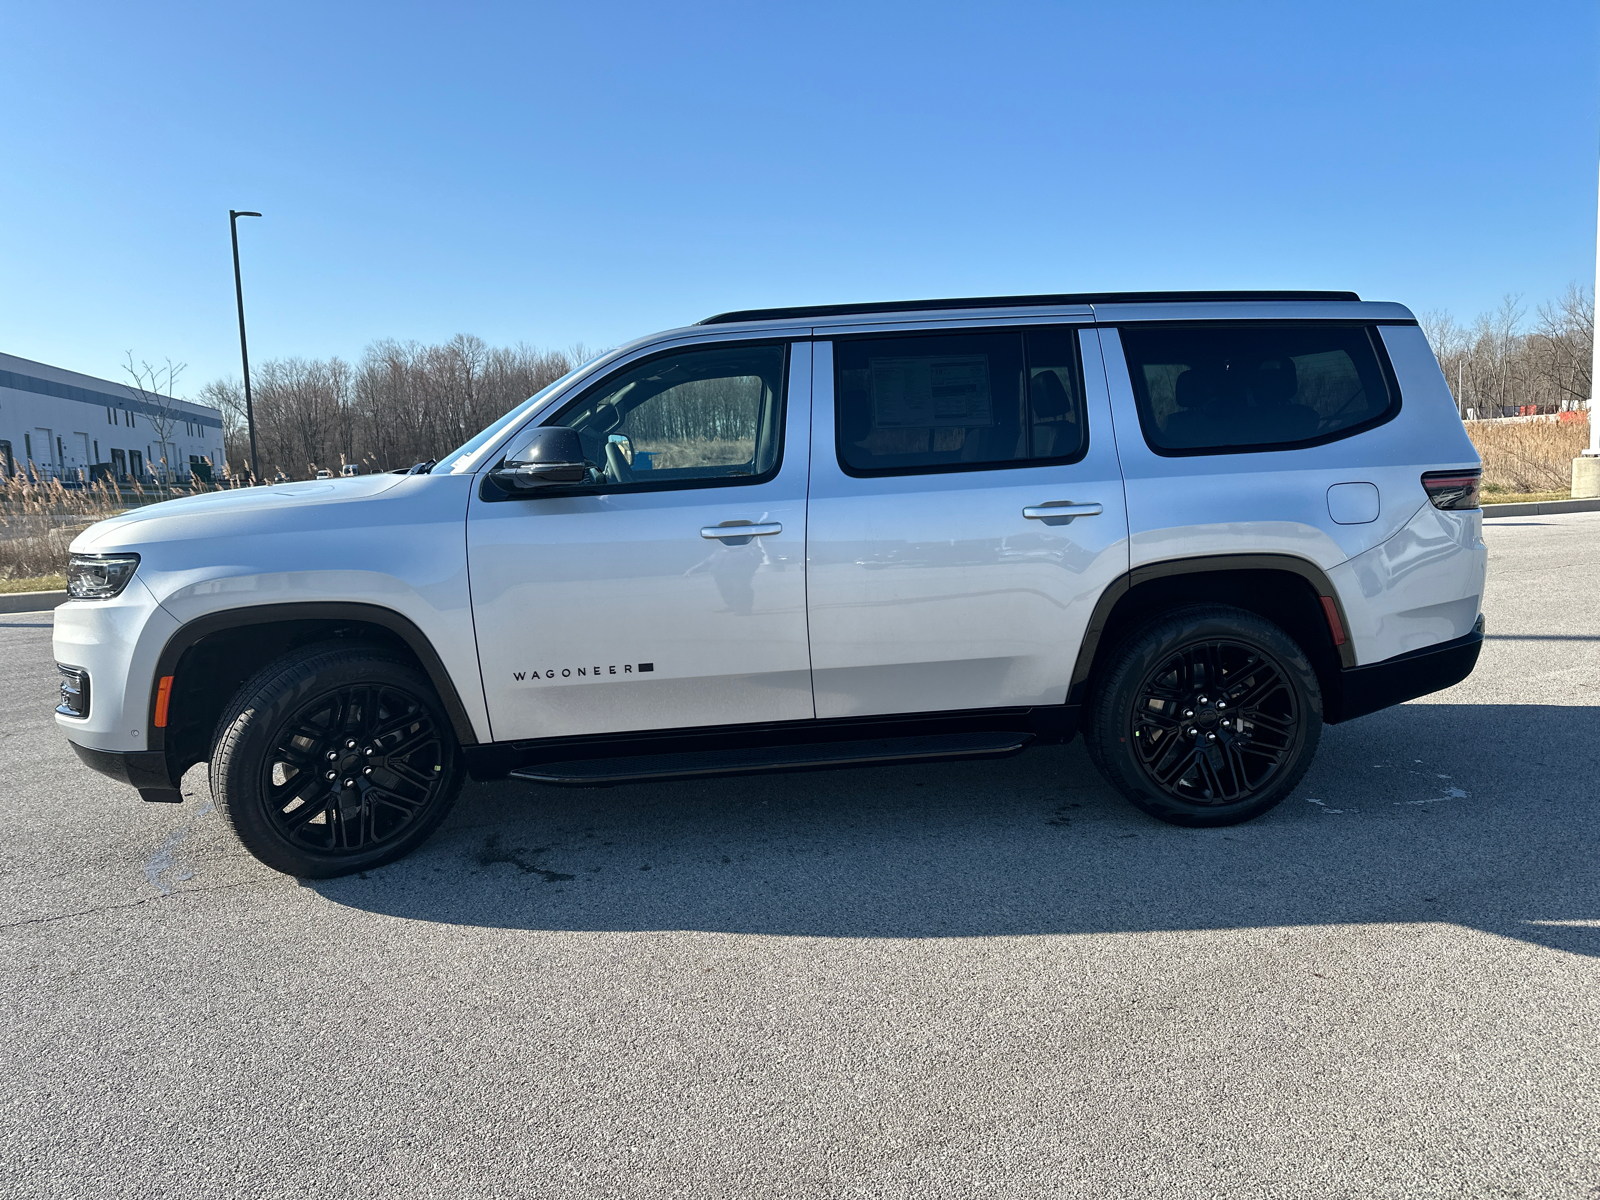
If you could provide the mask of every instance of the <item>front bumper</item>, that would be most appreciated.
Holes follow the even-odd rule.
[[[149,802],[182,803],[182,797],[177,784],[172,778],[165,751],[109,751],[90,748],[68,739],[70,745],[81,761],[93,770],[138,789],[141,799]]]
[[[1484,636],[1484,618],[1480,615],[1473,630],[1466,636],[1387,659],[1377,663],[1345,669],[1340,672],[1340,693],[1335,704],[1325,704],[1325,722],[1332,724],[1356,718],[1452,686],[1466,678],[1473,670],[1480,653]]]
[[[70,600],[54,610],[53,652],[56,662],[84,670],[92,681],[93,693],[87,718],[57,712],[56,724],[69,739],[79,744],[119,752],[152,751],[161,744],[149,728],[156,670],[160,652],[180,624],[161,606],[137,574],[120,596],[100,601]]]

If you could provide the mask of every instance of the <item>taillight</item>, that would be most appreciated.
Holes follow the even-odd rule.
[[[1428,472],[1422,475],[1421,482],[1430,500],[1435,507],[1442,510],[1471,510],[1480,508],[1479,492],[1481,481],[1481,469]]]

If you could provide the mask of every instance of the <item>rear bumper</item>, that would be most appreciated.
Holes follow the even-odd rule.
[[[1484,622],[1480,615],[1472,632],[1459,638],[1368,665],[1345,669],[1340,672],[1340,692],[1336,704],[1325,705],[1325,723],[1333,724],[1352,719],[1452,686],[1466,678],[1474,668],[1482,646]]]
[[[145,801],[177,803],[182,800],[177,784],[172,780],[165,753],[161,751],[106,751],[83,746],[69,739],[69,744],[83,763],[98,772],[137,789]]]

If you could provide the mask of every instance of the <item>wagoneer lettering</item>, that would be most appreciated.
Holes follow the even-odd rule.
[[[519,682],[526,680],[538,681],[555,679],[558,675],[563,678],[591,676],[595,677],[625,675],[631,675],[637,670],[641,672],[651,672],[654,668],[652,663],[626,663],[584,668],[549,668],[541,670],[511,672],[513,680]]]
[[[574,785],[1006,755],[1083,734],[1089,758],[1116,790],[1155,819],[1211,827],[1252,819],[1284,800],[1307,770],[1323,727],[1451,685],[1471,672],[1481,644],[1484,576],[1478,461],[1412,313],[1342,291],[1002,297],[733,312],[627,344],[557,381],[431,467],[174,500],[92,526],[74,542],[68,601],[56,611],[55,650],[63,679],[57,721],[86,765],[132,784],[146,800],[179,801],[182,772],[205,761],[216,802],[247,849],[272,868],[309,878],[357,871],[401,857],[439,826],[468,775]]]

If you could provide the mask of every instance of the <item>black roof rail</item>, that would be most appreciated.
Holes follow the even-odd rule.
[[[1294,301],[1348,302],[1361,300],[1354,291],[1276,290],[1162,291],[978,297],[842,304],[739,310],[716,314],[697,323],[701,325],[754,321],[937,310],[1130,303],[1189,302]]]

